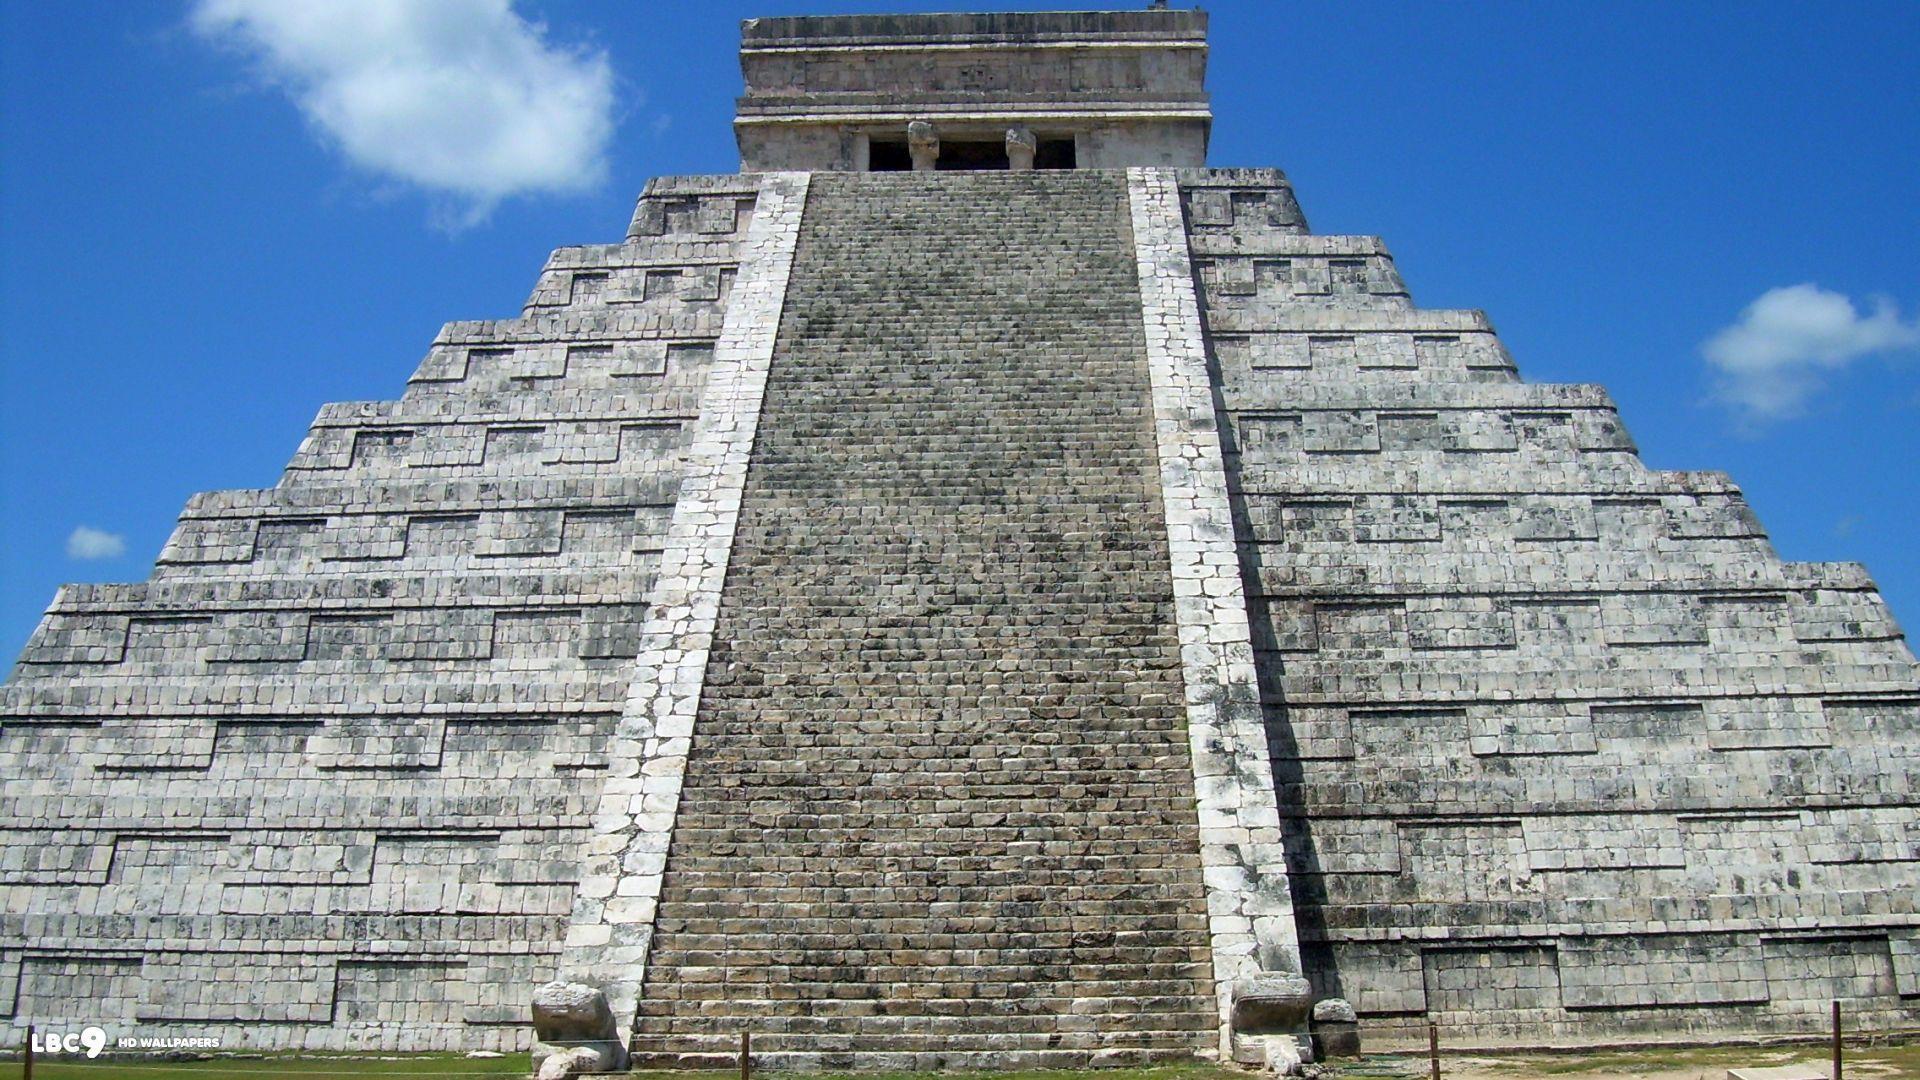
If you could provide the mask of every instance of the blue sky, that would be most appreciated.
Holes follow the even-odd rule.
[[[349,25],[262,19],[256,2],[0,4],[0,653],[16,655],[60,581],[143,579],[186,497],[200,489],[271,486],[323,401],[395,398],[443,321],[515,315],[552,246],[617,239],[648,176],[737,169],[730,129],[738,19],[758,15],[1024,5],[991,3],[707,2],[424,0],[420,19]],[[1651,466],[1731,471],[1788,559],[1865,561],[1909,626],[1920,619],[1920,204],[1920,4],[1400,3],[1214,0],[1214,165],[1276,165],[1289,171],[1315,231],[1383,234],[1421,305],[1487,309],[1529,379],[1607,384]],[[389,79],[360,63],[372,54],[427,64],[448,44],[489,56],[483,75]]]

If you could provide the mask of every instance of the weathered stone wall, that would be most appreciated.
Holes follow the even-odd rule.
[[[679,483],[681,454],[706,385],[759,185],[752,176],[660,180],[643,197],[627,243],[557,250],[521,319],[448,324],[399,401],[326,406],[276,488],[196,496],[147,583],[63,588],[0,694],[0,889],[0,1015],[214,1035],[230,1046],[428,1049],[525,1046],[529,988],[555,973],[562,939]]]
[[[1598,387],[1527,385],[1479,312],[1417,310],[1378,239],[1312,235],[1277,171],[680,177],[650,185],[624,243],[556,251],[521,319],[449,324],[398,401],[326,406],[276,488],[196,496],[148,582],[64,588],[0,693],[0,1010],[17,1018],[220,1036],[229,1046],[423,1049],[525,1046],[530,988],[560,971],[607,989],[638,1050],[658,1061],[728,1050],[742,1025],[783,1065],[1083,1064],[1211,1051],[1239,979],[1302,969],[1321,993],[1351,998],[1377,1045],[1418,1038],[1431,1018],[1455,1045],[1819,1029],[1832,998],[1862,1027],[1920,1021],[1920,668],[1861,568],[1782,563],[1726,477],[1647,470]]]
[[[1422,1040],[1430,1018],[1455,1042],[1602,1039],[1637,1032],[1819,1031],[1836,997],[1857,1025],[1911,1025],[1919,1016],[1920,668],[1860,567],[1781,563],[1734,486],[1722,475],[1645,469],[1604,391],[1592,386],[1527,385],[1479,312],[1416,310],[1381,243],[1370,237],[1312,236],[1277,171],[1183,173],[1191,252],[1215,362],[1280,806],[1286,820],[1297,916],[1309,970],[1324,993],[1351,997],[1376,1040]]]
[[[773,1064],[891,1066],[1080,1064],[1190,1055],[1214,1045],[1216,1027],[1182,683],[1126,189],[1118,173],[814,176],[753,453],[678,814],[633,1046],[642,1064],[730,1054],[743,1028]]]

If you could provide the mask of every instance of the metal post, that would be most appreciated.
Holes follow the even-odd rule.
[[[1431,1021],[1428,1026],[1428,1036],[1431,1080],[1441,1080],[1441,1072],[1437,1031],[1437,1025]]]
[[[1842,1031],[1841,1006],[1839,1000],[1834,1000],[1831,1005],[1832,1033],[1832,1080],[1842,1080],[1843,1072]]]
[[[740,1074],[740,1080],[750,1080],[751,1065],[750,1052],[750,1032],[742,1031],[741,1035],[739,1056]]]
[[[35,1035],[35,1025],[29,1024],[26,1029],[26,1043],[23,1060],[23,1069],[22,1074],[23,1080],[31,1080],[33,1071]]]

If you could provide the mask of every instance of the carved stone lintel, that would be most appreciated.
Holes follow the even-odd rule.
[[[1006,133],[1006,148],[1011,170],[1017,171],[1033,170],[1038,141],[1030,129],[1021,126],[1008,129]]]
[[[940,150],[940,144],[937,131],[932,123],[927,121],[913,121],[908,124],[908,145],[914,171],[931,171],[935,169]]]
[[[628,1058],[626,1047],[620,1039],[614,1015],[603,991],[584,984],[555,981],[536,987],[531,1006],[537,1041],[533,1056],[540,1076],[573,1076],[588,1072],[625,1071]],[[551,1071],[545,1067],[550,1061],[555,1065]]]

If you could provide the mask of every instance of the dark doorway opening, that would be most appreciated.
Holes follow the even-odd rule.
[[[1035,169],[1076,169],[1076,146],[1073,138],[1063,139],[1043,139],[1038,142],[1035,157]]]
[[[909,171],[911,167],[911,158],[907,142],[903,140],[876,140],[869,141],[869,171]]]
[[[943,140],[935,169],[943,171],[958,171],[1009,170],[1010,164],[1004,140],[968,142]]]
[[[973,171],[1010,169],[1010,164],[1004,141],[943,141],[936,165],[937,170]],[[869,139],[869,171],[910,171],[912,166],[908,144],[905,140]],[[1073,169],[1077,167],[1075,140],[1070,138],[1038,140],[1035,156],[1035,169]]]

